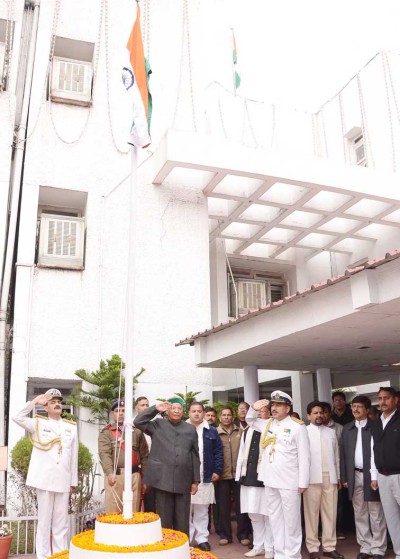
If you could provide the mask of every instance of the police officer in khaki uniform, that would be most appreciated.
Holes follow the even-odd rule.
[[[122,512],[122,500],[124,485],[124,467],[125,455],[124,432],[125,402],[122,400],[117,400],[113,402],[111,410],[113,422],[104,427],[99,435],[98,442],[99,456],[105,477],[105,503],[106,513],[117,512]],[[144,436],[140,430],[133,428],[132,445],[132,471],[133,511],[138,511],[140,507],[141,491],[142,487],[141,476],[144,472],[147,464],[148,454],[148,446]]]
[[[62,396],[59,390],[53,388],[35,398],[26,404],[24,408],[12,418],[15,422],[29,432],[33,445],[26,484],[36,488],[38,507],[38,520],[36,538],[36,549],[37,559],[46,559],[53,554],[60,552],[68,548],[68,503],[70,494],[74,487],[78,485],[78,444],[77,429],[75,423],[61,418],[62,408]],[[48,413],[48,417],[38,415],[33,418],[27,417],[36,405],[43,406]],[[52,550],[50,543],[50,534],[52,538]]]

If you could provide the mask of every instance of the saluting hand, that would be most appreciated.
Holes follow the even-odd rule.
[[[32,404],[44,406],[54,397],[51,395],[42,394],[37,396],[32,400]]]
[[[155,405],[158,412],[162,413],[170,409],[171,407],[171,403],[169,402],[160,402]]]
[[[270,401],[266,399],[262,399],[257,401],[252,404],[252,408],[256,411],[260,411],[263,407],[269,406]]]

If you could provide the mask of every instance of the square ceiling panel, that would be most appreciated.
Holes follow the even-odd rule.
[[[292,185],[290,184],[277,182],[264,193],[260,198],[261,200],[266,201],[270,201],[275,203],[279,203],[283,205],[293,205],[310,190],[305,187],[297,185]]]
[[[331,235],[315,233],[310,233],[298,242],[298,246],[303,246],[312,247],[316,249],[320,249],[323,248],[336,239],[337,237]]]
[[[190,188],[198,188],[203,190],[209,183],[216,173],[214,172],[197,169],[192,169],[184,167],[175,166],[164,180],[163,183],[166,186],[172,186],[183,185]]]
[[[344,204],[352,198],[349,195],[326,191],[320,191],[312,198],[307,202],[304,205],[305,208],[310,208],[315,209],[321,211],[334,212]]]
[[[397,210],[389,214],[382,218],[383,220],[392,222],[396,223],[400,223],[400,209]]]
[[[306,257],[312,253],[312,249],[297,247],[290,247],[278,256],[279,260],[283,260],[287,262],[303,262]]]
[[[363,228],[359,230],[357,234],[372,238],[370,240],[376,240],[380,238],[384,238],[391,235],[399,234],[399,229],[396,227],[388,225],[384,225],[376,223],[372,223]]]
[[[258,221],[261,221],[269,223],[281,214],[285,210],[281,208],[278,208],[261,204],[252,204],[239,216],[240,218]]]
[[[237,196],[247,198],[253,194],[265,181],[257,179],[236,175],[226,175],[213,191],[215,193],[225,194],[233,196]]]
[[[260,240],[275,242],[281,244],[286,244],[292,240],[302,232],[299,230],[294,230],[277,227],[274,227],[260,238]]]
[[[225,239],[225,244],[226,252],[229,254],[233,254],[236,249],[242,244],[242,241],[240,240],[229,239]]]
[[[347,233],[352,230],[363,224],[363,222],[345,218],[336,217],[325,223],[317,228],[321,230],[340,233],[341,234]]]
[[[211,217],[220,217],[224,218],[229,216],[235,209],[239,204],[239,202],[225,199],[210,197],[207,198],[208,210],[208,215]]]
[[[249,239],[262,229],[259,226],[246,224],[244,223],[232,222],[224,229],[222,233],[222,237],[228,236],[229,237],[237,237],[243,239]]]
[[[298,210],[293,212],[281,221],[281,225],[288,225],[298,227],[301,229],[305,229],[311,227],[321,220],[323,216],[318,214],[302,211]]]
[[[241,255],[255,257],[266,258],[270,257],[272,253],[278,248],[274,245],[270,245],[265,243],[259,243],[255,242],[245,249],[240,253]]]
[[[371,218],[376,216],[382,212],[390,208],[392,204],[374,200],[366,199],[362,199],[343,212],[346,214],[351,214],[362,217]]]

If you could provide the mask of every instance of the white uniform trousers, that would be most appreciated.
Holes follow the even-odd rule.
[[[393,549],[396,559],[400,559],[400,532],[399,528],[400,524],[400,474],[395,474],[386,476],[378,473],[378,483],[382,505],[387,525],[393,544]]]
[[[377,501],[364,501],[364,480],[362,472],[355,471],[355,482],[352,500],[356,529],[356,533],[357,541],[360,546],[360,553],[364,553],[368,555],[377,555],[384,556],[387,549],[387,534],[386,523],[381,502]]]
[[[306,538],[306,546],[309,553],[315,552],[319,552],[320,543],[318,537],[318,533],[319,515],[321,515],[322,533],[322,545],[323,551],[330,552],[336,549],[337,538],[336,537],[336,527],[338,488],[337,484],[331,484],[329,478],[329,474],[323,474],[323,483],[310,484],[307,490],[303,495]]]
[[[301,496],[297,490],[272,488],[266,486],[265,490],[268,507],[270,523],[273,536],[274,550],[274,559],[301,559],[302,530],[301,525]]]
[[[36,536],[36,549],[37,559],[46,559],[56,553],[69,549],[68,533],[69,529],[68,510],[69,492],[59,493],[36,489],[38,506],[38,520]],[[50,543],[50,534],[52,537],[52,547]]]
[[[209,508],[209,504],[191,504],[190,511],[190,520],[189,524],[190,538],[190,542],[196,542],[198,545],[205,542],[208,542],[209,532],[208,528],[209,520],[208,510]]]
[[[253,531],[253,548],[257,550],[263,549],[267,552],[272,553],[274,548],[271,528],[269,518],[268,516],[256,513],[248,513],[252,525]]]

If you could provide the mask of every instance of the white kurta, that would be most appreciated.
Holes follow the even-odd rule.
[[[34,440],[39,440],[44,444],[56,438],[60,437],[60,443],[56,442],[50,449],[44,450],[33,447],[26,484],[32,487],[52,492],[69,492],[71,486],[78,486],[78,441],[76,425],[62,419],[56,420],[44,418],[31,418],[26,416],[35,408],[33,402],[28,402],[22,410],[12,418],[15,422],[31,434]]]

